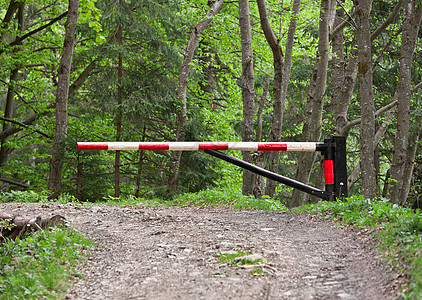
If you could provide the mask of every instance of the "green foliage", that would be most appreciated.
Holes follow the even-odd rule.
[[[104,199],[108,205],[123,205],[150,206],[171,206],[188,207],[205,208],[212,207],[216,208],[237,209],[273,211],[284,211],[288,209],[277,201],[265,196],[261,199],[256,199],[251,196],[243,196],[240,190],[234,190],[230,189],[222,190],[213,189],[213,190],[208,189],[195,193],[188,193],[177,195],[170,199],[168,197],[162,198],[137,198],[131,195],[127,196],[122,196],[117,199],[113,197],[108,197]]]
[[[309,204],[293,210],[298,213],[308,213],[321,215],[326,219],[336,220],[344,224],[354,226],[358,228],[368,228],[372,229],[381,249],[388,255],[399,271],[405,272],[410,280],[409,284],[403,291],[402,296],[408,299],[420,299],[422,296],[422,286],[421,282],[422,274],[422,257],[420,249],[422,249],[422,216],[420,210],[414,210],[393,205],[385,199],[379,200],[372,200],[364,199],[363,196],[349,197],[343,201],[341,200],[330,202],[323,201],[316,204]]]
[[[61,294],[65,292],[70,278],[74,276],[79,276],[77,273],[77,268],[83,261],[89,250],[93,247],[93,243],[85,238],[79,233],[73,229],[61,228],[53,228],[47,232],[40,231],[27,236],[23,239],[9,240],[0,248],[0,299],[55,299],[59,298]]]
[[[264,262],[263,261],[262,259],[256,259],[252,260],[247,258],[247,256],[254,254],[251,252],[244,252],[240,250],[236,250],[238,251],[234,253],[221,253],[217,255],[218,262],[223,263],[228,263],[233,266],[242,265],[250,265],[260,263]],[[237,258],[242,258],[240,259],[235,259]]]
[[[154,207],[162,207],[171,206],[171,201],[163,199],[157,198],[137,198],[132,195],[123,195],[118,198],[113,197],[109,196],[109,197],[103,199],[103,201],[99,202],[100,203],[104,203],[105,200],[105,205],[116,206],[131,206]]]
[[[0,193],[0,202],[5,203],[13,202],[24,203],[38,203],[47,202],[48,200],[48,195],[45,193],[38,193],[34,191],[21,191],[13,190],[9,192]]]
[[[0,203],[9,203],[13,202],[20,203],[42,203],[51,202],[48,198],[49,194],[47,191],[40,192],[36,192],[31,190],[24,191],[13,190],[9,192],[4,192],[0,193]],[[78,204],[81,202],[73,196],[67,193],[62,193],[55,201],[58,203],[69,204],[67,203]]]
[[[274,200],[267,197],[260,199],[256,199],[251,196],[243,196],[240,190],[219,190],[216,189],[212,190],[204,190],[197,193],[188,193],[176,196],[171,203],[177,206],[197,207],[201,208],[210,207],[221,207],[229,209],[247,209],[271,211],[281,211],[287,209]]]

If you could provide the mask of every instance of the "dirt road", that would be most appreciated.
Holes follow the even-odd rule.
[[[85,232],[99,244],[81,273],[84,274],[68,292],[66,299],[285,299],[395,299],[397,295],[397,283],[391,270],[371,248],[365,236],[307,216],[300,216],[287,213],[276,213],[245,211],[231,211],[216,209],[122,207],[96,206],[88,207],[54,204],[23,204],[9,203],[0,205],[0,210],[13,214],[48,217],[53,214],[61,214],[81,231]],[[251,253],[264,261],[255,265],[235,266],[218,261],[218,254],[240,251]],[[252,275],[251,270],[260,270],[264,275]]]

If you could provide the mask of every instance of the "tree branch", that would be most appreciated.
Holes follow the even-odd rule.
[[[400,28],[390,39],[386,44],[380,53],[376,60],[373,64],[372,68],[373,72],[379,64],[384,54],[389,47],[392,43],[394,39],[398,37],[398,35],[402,32],[402,28]]]
[[[403,5],[403,0],[399,0],[398,2],[389,16],[371,35],[371,41],[372,41],[378,37],[390,24],[394,21],[398,14],[402,5]]]
[[[398,100],[396,99],[397,97],[395,96],[393,101],[389,104],[381,108],[375,112],[375,117],[377,117],[381,114],[393,108],[397,104]],[[351,128],[354,126],[358,125],[361,121],[361,118],[357,118],[359,119],[356,119],[347,123],[342,129],[342,134],[346,133]]]
[[[14,124],[26,128],[30,126],[26,124],[12,119],[6,118],[0,116],[0,120]],[[39,130],[35,129],[34,131],[45,137],[50,138],[51,138],[50,136],[43,132]]]
[[[96,67],[96,62],[97,64],[98,59],[94,59],[94,60],[90,62],[90,63],[78,77],[71,85],[69,88],[69,95],[74,93],[76,90],[80,88],[85,81],[91,74],[92,70]]]
[[[67,11],[65,12],[53,19],[48,23],[42,26],[27,33],[20,37],[17,37],[13,42],[9,43],[9,46],[15,46],[17,45],[30,36],[31,36],[47,28],[58,21],[64,18],[68,13]],[[2,50],[1,49],[0,54],[4,52],[6,50]]]
[[[375,117],[377,117],[381,114],[392,109],[397,104],[398,100],[397,98],[398,98],[397,94],[395,94],[391,103],[379,109],[375,112]],[[361,122],[361,118],[359,118],[349,122],[343,127],[341,131],[341,135],[344,135],[349,129],[358,124]],[[420,82],[411,89],[411,93],[413,93],[417,90],[422,87],[422,82]]]
[[[24,188],[28,188],[32,186],[25,184],[15,181],[2,177],[0,177],[0,181],[1,181],[14,185],[19,186]]]
[[[21,123],[25,125],[30,125],[35,122],[38,118],[46,115],[50,112],[47,110],[55,107],[55,102],[54,102],[47,106],[45,111],[41,113],[37,114],[34,114],[29,117],[22,122]],[[0,140],[3,140],[12,135],[22,130],[22,126],[18,127],[11,127],[1,132],[0,133]]]
[[[9,6],[5,15],[3,19],[0,27],[3,29],[7,29],[11,20],[12,20],[14,14],[18,8],[20,4],[20,3],[14,0],[11,0]],[[2,41],[4,36],[5,32],[2,32],[1,36],[0,34],[0,41]]]

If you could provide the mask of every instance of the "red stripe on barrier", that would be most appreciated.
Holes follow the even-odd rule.
[[[326,160],[324,161],[325,179],[325,184],[334,184],[334,169],[333,160]]]
[[[146,144],[139,144],[139,150],[169,150],[169,144],[167,143],[150,143]]]
[[[258,151],[287,151],[287,144],[273,143],[258,143]]]
[[[77,143],[77,150],[108,150],[108,144],[106,143],[94,142],[96,143]]]
[[[199,143],[198,148],[198,150],[210,149],[217,150],[228,150],[228,143]]]

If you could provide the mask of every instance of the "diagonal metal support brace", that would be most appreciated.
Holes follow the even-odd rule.
[[[211,149],[204,149],[204,152],[208,154],[250,171],[257,174],[276,181],[284,184],[325,200],[332,198],[332,193],[328,193],[319,189],[303,183],[283,176],[269,171],[252,164],[239,159],[233,157],[224,153]]]

